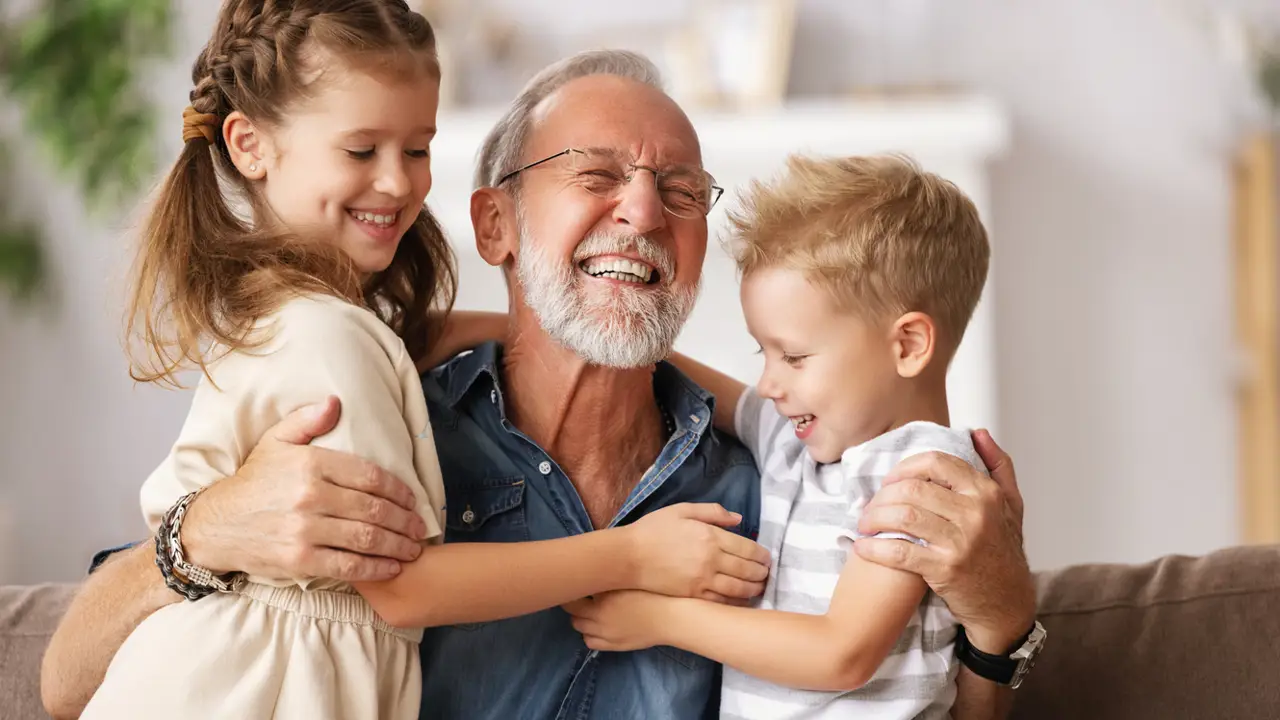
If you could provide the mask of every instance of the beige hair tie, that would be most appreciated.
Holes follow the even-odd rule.
[[[198,137],[202,137],[211,145],[216,143],[216,132],[220,124],[216,115],[197,112],[190,104],[183,110],[183,130],[182,134],[183,142],[188,142]]]

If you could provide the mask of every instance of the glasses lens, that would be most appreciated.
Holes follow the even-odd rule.
[[[706,215],[715,201],[713,183],[708,173],[695,168],[662,171],[654,178],[663,206],[676,217],[691,218]],[[601,151],[589,150],[584,151],[574,150],[569,153],[571,167],[578,185],[597,197],[612,198],[631,180],[634,172],[630,164],[616,154]]]

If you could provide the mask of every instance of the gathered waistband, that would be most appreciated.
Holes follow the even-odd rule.
[[[405,629],[391,626],[377,614],[369,603],[358,593],[327,590],[304,590],[296,586],[279,587],[249,582],[236,591],[249,598],[273,607],[308,617],[369,627],[375,630],[393,635],[412,642],[420,642],[423,633],[422,629]]]

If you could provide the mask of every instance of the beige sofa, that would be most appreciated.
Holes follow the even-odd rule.
[[[1018,691],[1014,718],[1044,720],[1063,718],[1092,720],[1200,718],[1218,720],[1280,720],[1280,546],[1229,549],[1200,558],[1173,556],[1140,566],[1090,565],[1041,574],[1038,578],[1042,619],[1049,632],[1048,646],[1026,684]],[[0,717],[6,720],[45,717],[41,709],[38,682],[40,660],[50,634],[75,587],[48,585],[31,587],[0,587]]]

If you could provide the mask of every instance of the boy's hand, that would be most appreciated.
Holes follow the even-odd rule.
[[[626,528],[632,539],[632,563],[635,569],[634,588],[676,597],[694,597],[722,602],[729,598],[752,598],[763,592],[770,561],[770,553],[757,543],[723,529],[737,525],[743,518],[714,503],[681,503],[649,513]]]
[[[669,610],[669,604],[680,600],[646,592],[629,590],[606,593],[567,604],[563,607],[573,617],[573,627],[582,634],[587,647],[593,650],[616,652],[638,650],[664,644],[660,629],[664,624],[660,618]]]

